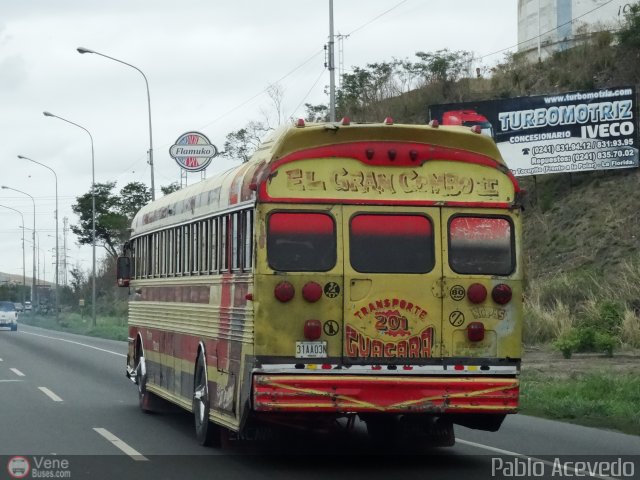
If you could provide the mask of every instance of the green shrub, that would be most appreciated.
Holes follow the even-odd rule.
[[[596,328],[582,325],[574,328],[560,337],[553,343],[553,347],[561,352],[564,358],[569,359],[574,352],[596,352],[603,353],[609,357],[613,356],[613,350],[618,342],[618,338],[606,332],[596,330]]]
[[[607,333],[601,332],[596,332],[594,338],[594,349],[599,352],[605,353],[606,356],[611,357],[613,356],[613,351],[615,346],[617,342],[618,344],[617,338]]]
[[[560,351],[565,359],[570,359],[574,351],[576,351],[577,346],[578,342],[572,335],[565,335],[553,342],[553,347]]]

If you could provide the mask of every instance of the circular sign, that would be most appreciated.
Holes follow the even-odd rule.
[[[464,324],[465,320],[464,314],[462,312],[458,311],[453,311],[449,316],[449,321],[452,326],[457,327],[458,327]]]
[[[218,153],[217,147],[211,143],[207,137],[203,134],[198,132],[187,132],[179,137],[174,145],[171,146],[169,150],[170,155],[182,169],[193,172],[201,171],[207,168],[211,161]]]
[[[337,283],[333,282],[330,282],[324,285],[324,292],[327,297],[330,298],[336,298],[340,293],[340,287]]]
[[[333,320],[329,320],[324,323],[323,328],[324,333],[329,336],[334,336],[338,333],[340,328],[338,322],[337,322]]]
[[[462,300],[465,297],[466,293],[464,287],[460,285],[454,285],[450,290],[450,294],[452,299],[456,301]]]

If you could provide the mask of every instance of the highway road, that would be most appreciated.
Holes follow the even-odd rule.
[[[640,478],[640,437],[519,415],[509,417],[499,432],[487,433],[456,427],[457,444],[453,447],[429,450],[422,455],[396,455],[383,450],[372,452],[361,425],[344,440],[322,435],[284,438],[275,443],[231,446],[224,449],[205,448],[196,443],[191,414],[182,411],[166,414],[144,414],[138,408],[136,387],[124,376],[126,343],[45,330],[20,324],[18,332],[0,331],[0,478],[14,478],[7,471],[21,477],[25,460],[29,464],[27,478],[101,478],[172,479],[176,478],[255,479],[289,479],[364,478],[368,479],[565,478]]]

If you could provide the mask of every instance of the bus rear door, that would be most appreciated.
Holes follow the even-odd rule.
[[[490,211],[486,209],[464,209],[442,208],[442,239],[444,256],[443,269],[443,357],[492,359],[493,358],[520,358],[521,314],[521,267],[517,261],[516,248],[518,221],[517,214],[506,211]]]
[[[438,208],[364,206],[344,206],[343,210],[344,290],[343,361],[348,364],[390,364],[405,365],[440,356],[442,312],[441,286],[442,270],[440,223],[440,213]]]

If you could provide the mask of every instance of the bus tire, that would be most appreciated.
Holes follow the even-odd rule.
[[[208,380],[206,369],[206,364],[204,356],[204,352],[200,350],[198,356],[195,369],[194,380],[194,388],[192,404],[192,409],[194,416],[195,429],[198,442],[204,446],[220,447],[222,434],[220,427],[209,420],[210,407],[209,403]]]
[[[144,356],[140,355],[137,362],[136,371],[136,382],[138,390],[138,394],[139,406],[142,411],[149,414],[152,410],[150,406],[151,398],[150,398],[152,394],[146,390],[147,379],[146,364]]]

